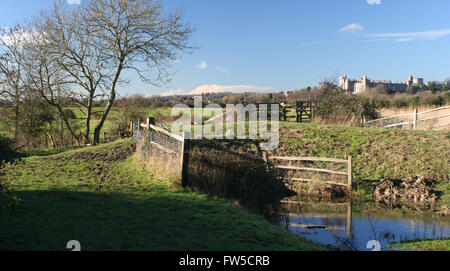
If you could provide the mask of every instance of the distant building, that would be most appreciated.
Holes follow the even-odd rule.
[[[366,76],[358,80],[351,79],[347,78],[347,74],[339,78],[339,85],[342,89],[350,91],[356,93],[361,93],[365,91],[370,88],[383,87],[390,90],[394,92],[402,92],[406,91],[408,87],[417,84],[423,84],[424,82],[423,78],[413,78],[413,76],[409,76],[408,80],[404,82],[380,81],[369,80]]]
[[[322,89],[328,87],[328,86],[337,87],[336,85],[330,82],[320,82],[319,84],[319,88]]]

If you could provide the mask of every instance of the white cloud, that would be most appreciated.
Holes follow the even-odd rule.
[[[208,66],[206,62],[205,61],[201,61],[199,65],[196,66],[196,68],[201,69],[206,69]]]
[[[186,90],[181,88],[179,89],[172,89],[166,92],[160,94],[160,96],[165,96],[186,95],[200,95],[204,93],[221,93],[225,92],[238,93],[250,92],[267,91],[274,89],[270,87],[264,87],[252,85],[222,85],[212,84],[210,85],[201,85],[190,91],[186,91]]]
[[[380,0],[367,0],[367,3],[370,5],[374,5],[374,4],[378,5],[382,4],[382,1]]]
[[[186,94],[186,90],[181,88],[177,89],[172,89],[166,92],[160,94],[160,96],[164,96],[163,97],[167,96],[171,96],[182,95]]]
[[[71,5],[77,4],[75,5],[77,5],[81,4],[81,0],[67,0],[67,3]]]
[[[223,68],[219,66],[216,67],[216,68],[219,72],[224,73],[229,73],[231,72],[227,69]]]
[[[397,42],[408,42],[413,40],[414,39],[403,38],[399,38],[401,39],[396,39]]]
[[[379,33],[366,35],[370,37],[377,38],[391,40],[402,42],[406,41],[419,40],[433,40],[444,37],[450,35],[450,29],[445,29],[441,30],[435,30],[419,32],[410,32],[388,33]]]
[[[363,31],[364,29],[364,27],[359,23],[354,23],[343,27],[338,31],[341,32],[352,32]]]
[[[204,85],[200,86],[189,92],[189,94],[194,95],[198,95],[204,93],[218,93],[225,92],[238,93],[258,91],[265,91],[272,90],[272,88],[270,87],[263,87],[251,85],[220,85],[214,84],[212,85]]]

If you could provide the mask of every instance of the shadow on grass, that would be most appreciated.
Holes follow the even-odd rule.
[[[0,250],[66,250],[67,241],[79,240],[82,250],[225,250],[304,250],[321,249],[320,246],[295,238],[290,234],[259,217],[247,214],[240,208],[231,206],[224,201],[216,200],[183,191],[168,193],[157,190],[139,194],[110,193],[106,194],[55,190],[41,191],[16,191],[17,196],[22,199],[20,206],[0,216]]]

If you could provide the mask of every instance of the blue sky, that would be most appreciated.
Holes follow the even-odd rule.
[[[429,80],[443,80],[450,77],[450,0],[282,0],[164,0],[165,6],[169,9],[180,6],[184,8],[187,20],[196,30],[191,42],[201,47],[191,55],[186,55],[178,62],[173,64],[173,76],[170,84],[159,87],[145,85],[133,74],[127,73],[126,78],[131,79],[131,84],[121,89],[121,95],[135,94],[154,95],[164,93],[193,93],[205,91],[283,91],[315,86],[320,81],[346,74],[350,77],[359,78],[366,74],[374,80],[405,81],[410,74]],[[10,26],[50,6],[53,0],[3,0],[0,12],[0,26]]]

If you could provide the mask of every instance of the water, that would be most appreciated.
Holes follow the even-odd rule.
[[[310,240],[323,244],[351,250],[366,251],[376,249],[372,246],[368,247],[368,243],[372,240],[378,241],[381,246],[381,250],[388,250],[387,246],[392,243],[408,240],[423,239],[435,239],[448,238],[450,235],[450,225],[438,220],[426,221],[408,218],[396,218],[384,217],[381,215],[361,215],[355,214],[350,205],[347,209],[347,213],[322,213],[313,212],[299,213],[292,213],[289,215],[290,221],[289,230]]]

